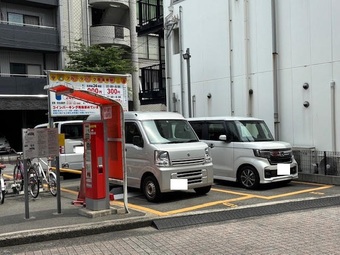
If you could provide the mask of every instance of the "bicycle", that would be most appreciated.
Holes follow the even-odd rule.
[[[2,170],[7,167],[5,166],[7,165],[4,165],[0,163],[0,204],[3,204],[4,202],[6,191],[6,183],[3,176]]]
[[[49,162],[53,159],[49,158],[48,159],[46,163],[42,158],[38,158],[38,161],[33,163],[31,166],[32,169],[33,167],[38,174],[40,183],[41,185],[45,185],[43,184],[46,183],[50,192],[53,196],[56,196],[57,194],[57,179],[56,174],[52,171],[50,170],[50,166]],[[46,174],[42,165],[43,164],[47,167]]]
[[[23,191],[24,183],[24,174],[23,176],[24,168],[24,161],[22,157],[23,153],[24,152],[17,152],[17,159],[16,164],[13,170],[13,182],[12,189],[17,191],[18,192]],[[39,195],[39,185],[40,187],[39,181],[38,174],[35,168],[31,167],[31,161],[29,158],[27,161],[27,168],[28,190],[32,197],[35,198]]]

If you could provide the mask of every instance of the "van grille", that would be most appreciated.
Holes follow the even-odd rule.
[[[202,170],[191,170],[193,171],[188,171],[173,173],[172,175],[172,179],[187,179],[188,181],[188,185],[197,183],[201,183],[202,181],[202,177],[203,175]]]
[[[288,150],[274,150],[272,151],[269,159],[269,163],[272,165],[275,165],[281,163],[292,163],[292,150],[290,149],[286,149]]]
[[[171,163],[174,166],[184,166],[195,165],[199,165],[204,164],[204,160],[206,159],[202,158],[187,158],[189,159],[172,160]]]

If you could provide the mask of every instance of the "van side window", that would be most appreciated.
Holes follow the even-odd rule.
[[[203,139],[203,123],[197,122],[192,122],[190,123],[195,132],[199,138],[199,139]]]
[[[235,142],[239,142],[240,140],[239,134],[238,134],[236,126],[234,122],[232,121],[226,121],[225,124],[226,122],[227,132],[227,136],[229,140],[230,138],[230,141]]]
[[[223,123],[224,122],[219,122],[221,123],[208,123],[208,135],[207,140],[219,140],[219,136],[224,134],[225,136],[226,132]]]
[[[60,132],[65,134],[65,139],[79,139],[83,138],[83,125],[80,123],[74,124],[71,123],[67,124],[62,124],[61,126],[61,130]]]
[[[141,138],[141,134],[137,125],[133,122],[126,122],[125,125],[125,142],[129,144],[133,144],[133,137],[136,136],[140,136]]]

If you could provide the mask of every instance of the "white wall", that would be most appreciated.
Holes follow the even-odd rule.
[[[173,5],[174,15],[179,17],[179,6],[182,6],[183,14],[183,50],[190,47],[191,55],[191,91],[196,97],[195,116],[239,115],[264,118],[272,131],[275,131],[274,120],[275,104],[274,100],[273,43],[272,1],[268,0],[215,0],[211,3],[201,0],[190,1],[186,0]],[[330,82],[335,81],[335,114],[336,130],[340,130],[339,100],[340,96],[340,25],[340,1],[334,0],[276,0],[276,31],[278,70],[278,88],[279,138],[289,142],[294,146],[314,146],[319,150],[333,150],[334,140],[337,146],[335,150],[340,151],[340,131],[333,135],[332,100]],[[186,62],[183,62],[182,73],[180,69],[180,54],[174,55],[170,52],[169,57],[170,84],[173,90],[181,100],[181,74],[184,81],[184,104],[183,115],[188,116],[187,98]],[[165,0],[164,5],[165,17],[169,12],[170,0]],[[311,105],[307,108],[302,105],[306,100]],[[310,84],[308,89],[303,88],[304,83]],[[249,89],[253,89],[253,95],[249,97]],[[212,95],[211,99],[207,99],[208,92]],[[177,109],[182,105],[177,103]]]

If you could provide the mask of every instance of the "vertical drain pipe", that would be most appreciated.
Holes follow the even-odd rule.
[[[181,111],[180,111],[183,116],[185,116],[184,111],[184,85],[183,66],[183,58],[182,60],[183,52],[183,21],[182,6],[180,6],[179,9],[179,16],[180,14],[179,23],[179,48],[180,54],[179,58],[180,64],[180,77],[181,101]]]
[[[277,72],[278,68],[278,61],[277,57],[278,55],[277,51],[276,24],[276,9],[275,0],[271,0],[271,4],[272,24],[272,46],[273,66],[273,89],[274,109],[274,127],[275,139],[278,140],[280,139],[279,134],[280,134],[279,129],[279,122],[280,124],[279,115],[279,101],[278,80],[278,76]]]
[[[249,71],[250,70],[249,63],[250,50],[249,49],[249,19],[248,21],[249,16],[249,12],[248,5],[249,5],[248,0],[244,0],[244,40],[245,46],[244,51],[245,49],[245,60],[244,58],[245,64],[245,80],[247,88],[247,93],[246,97],[248,98],[247,103],[247,116],[252,116],[253,114],[252,109],[253,91],[251,85]]]
[[[335,91],[335,81],[331,81],[330,83],[331,91],[331,118],[332,136],[332,151],[334,151],[335,152],[337,148],[336,147],[336,108]]]
[[[233,74],[233,70],[232,66],[233,62],[232,59],[233,55],[232,38],[232,27],[231,8],[231,1],[228,1],[228,10],[229,28],[229,48],[230,46],[229,53],[229,62],[230,80],[230,102],[231,116],[234,116],[235,111],[234,108],[234,93]]]
[[[171,73],[170,65],[170,51],[169,47],[170,47],[169,39],[171,34],[172,29],[171,27],[169,31],[166,23],[165,28],[165,33],[166,31],[165,37],[165,41],[164,39],[165,45],[165,57],[166,65],[165,69],[166,75],[166,95],[167,111],[171,112],[173,110],[172,103],[172,99],[171,101],[172,95],[172,89],[171,78],[169,74]]]

